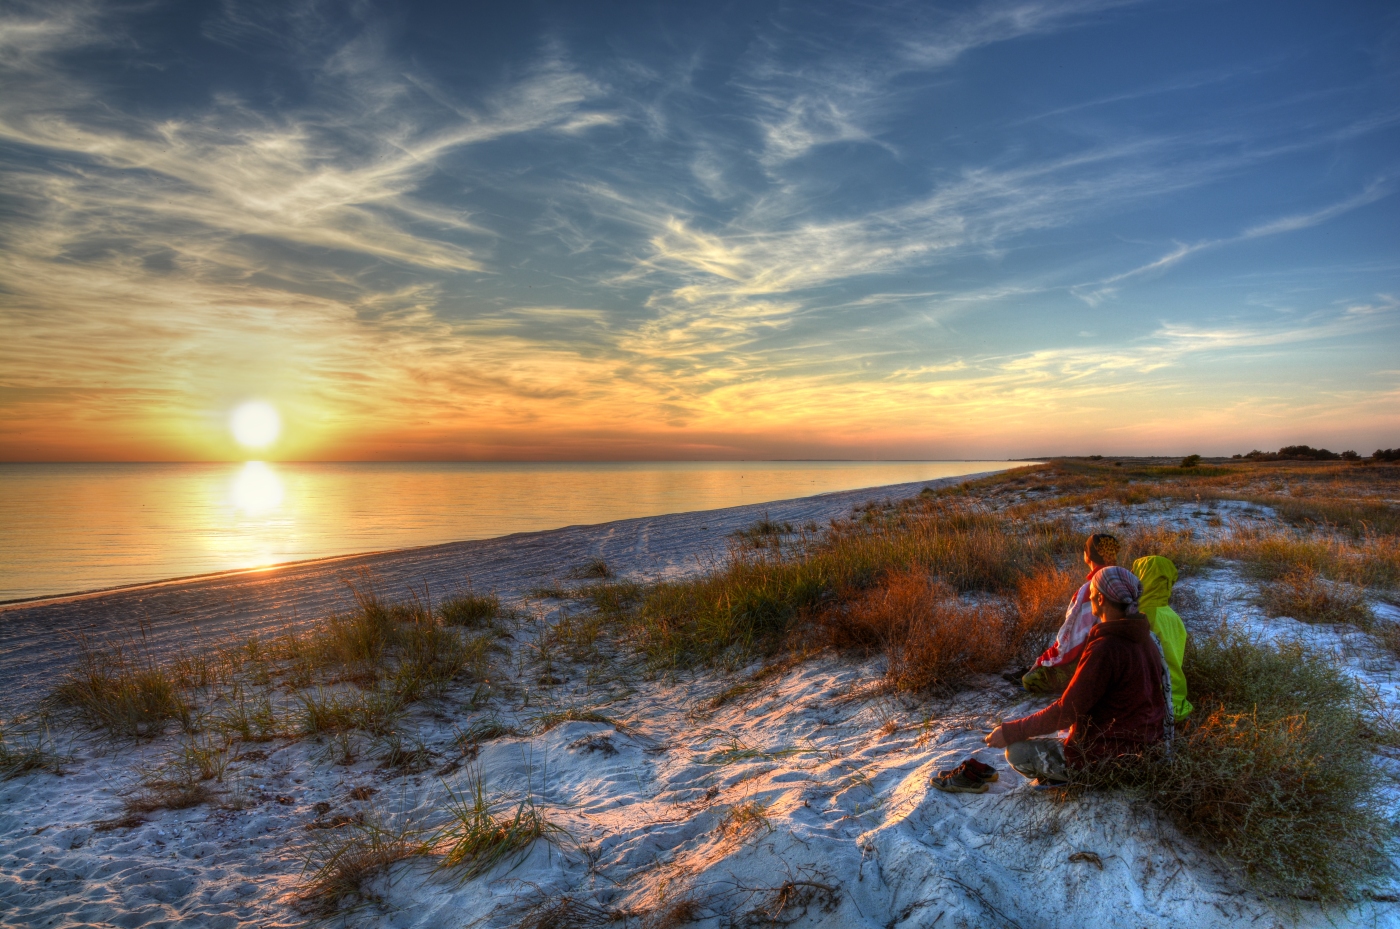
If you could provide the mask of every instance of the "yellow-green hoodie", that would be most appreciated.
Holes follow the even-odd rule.
[[[1168,604],[1173,585],[1179,574],[1170,560],[1162,556],[1145,556],[1134,561],[1132,570],[1143,583],[1143,593],[1139,602],[1140,611],[1147,617],[1152,630],[1158,638],[1171,679],[1173,712],[1174,720],[1182,720],[1190,714],[1193,708],[1187,697],[1187,685],[1182,670],[1182,662],[1187,636],[1182,619]]]

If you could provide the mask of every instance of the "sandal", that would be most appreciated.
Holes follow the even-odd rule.
[[[993,766],[983,763],[974,758],[968,758],[955,768],[938,772],[938,777],[945,777],[960,773],[972,780],[987,783],[999,781],[999,774]]]

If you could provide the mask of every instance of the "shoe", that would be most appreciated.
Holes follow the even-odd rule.
[[[960,770],[956,770],[934,776],[931,780],[931,786],[941,791],[953,793],[970,793],[979,794],[987,792],[989,788],[988,782],[977,780],[965,774]]]
[[[945,777],[960,773],[973,780],[985,783],[995,782],[999,780],[999,774],[995,768],[974,758],[969,758],[953,769],[938,772],[938,777]]]
[[[1052,780],[1045,778],[1036,778],[1031,785],[1033,790],[1042,791],[1057,789],[1061,789],[1069,786],[1067,781]]]
[[[1022,686],[1024,676],[1029,673],[1033,668],[1027,667],[1017,671],[1002,674],[1003,679],[1018,686]]]

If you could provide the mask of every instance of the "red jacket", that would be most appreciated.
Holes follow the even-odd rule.
[[[1112,756],[1137,752],[1164,737],[1168,720],[1163,679],[1164,664],[1146,618],[1141,615],[1095,624],[1088,636],[1075,673],[1059,700],[1037,713],[1002,725],[1007,744],[1070,728],[1065,744],[1066,761],[1073,767]]]

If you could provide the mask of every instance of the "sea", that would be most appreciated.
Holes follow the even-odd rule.
[[[720,508],[1004,469],[1014,465],[1003,461],[817,461],[526,463],[278,463],[252,461],[233,463],[0,464],[0,602],[45,597],[334,556],[409,548],[631,518]]]

